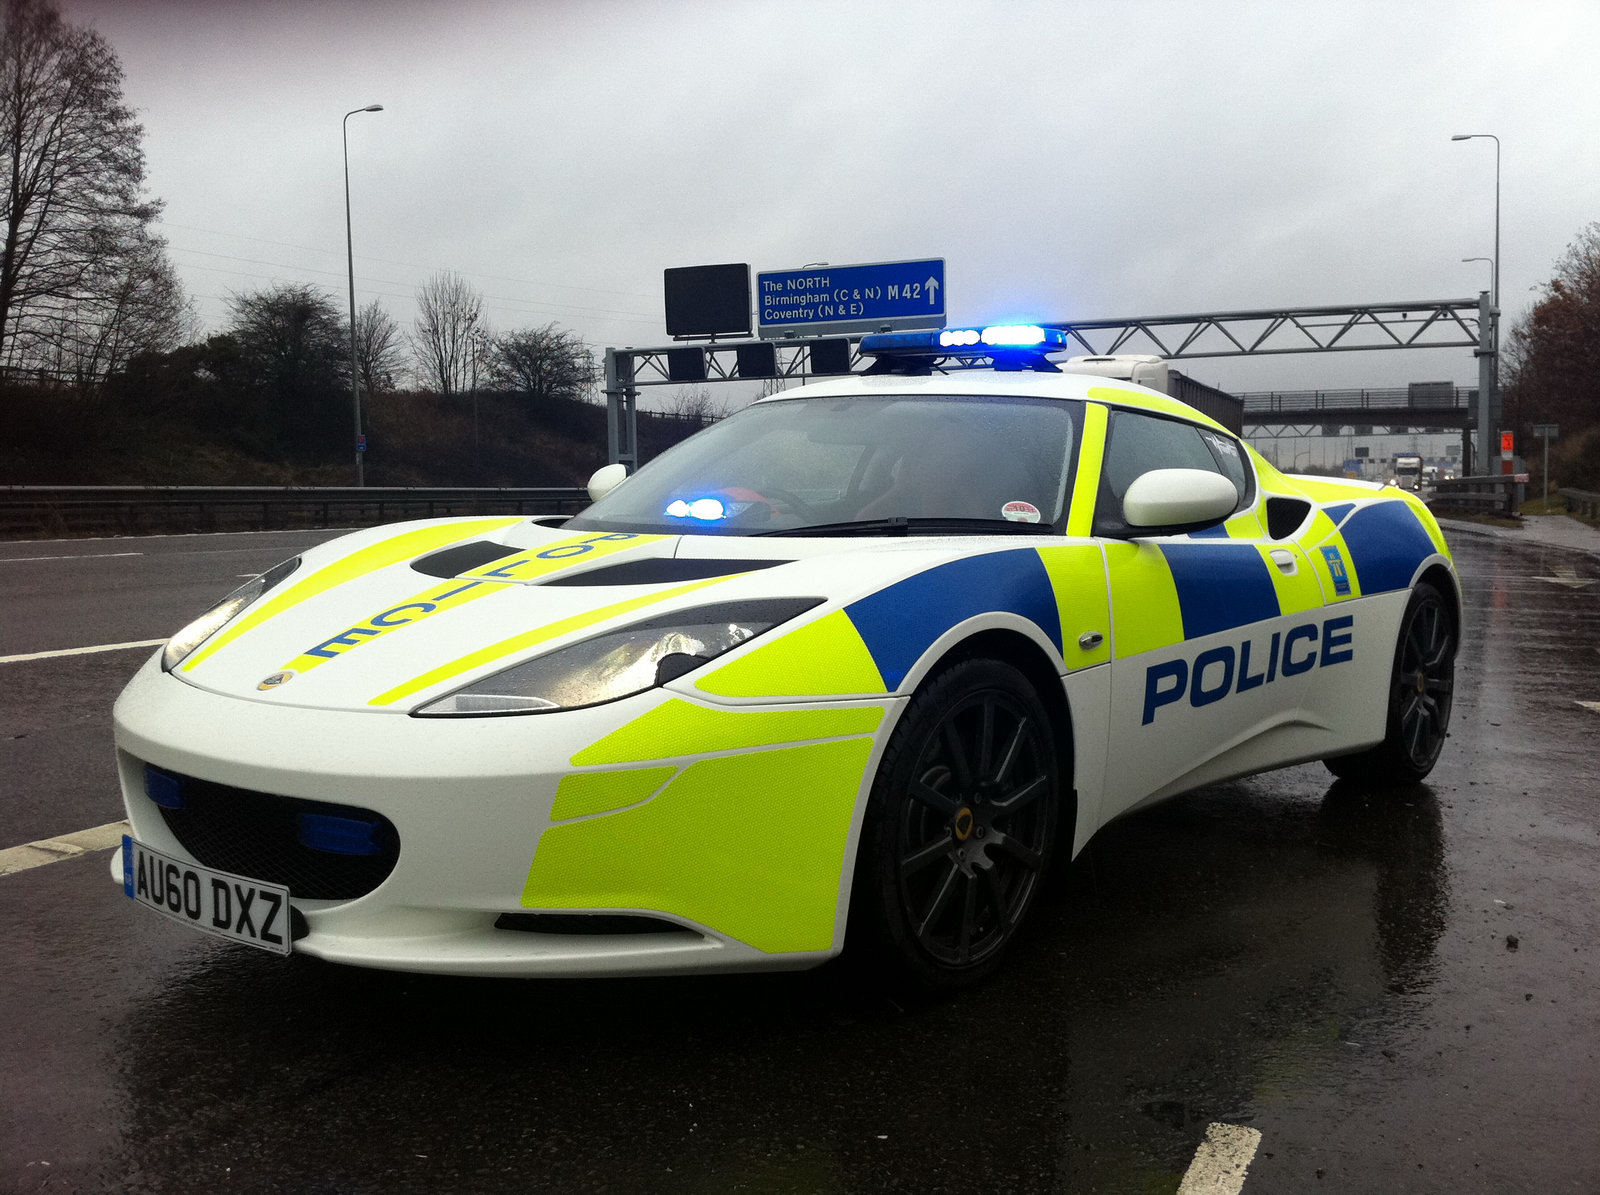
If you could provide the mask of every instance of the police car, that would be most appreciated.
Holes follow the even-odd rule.
[[[1458,581],[1438,525],[1414,495],[1387,486],[1284,475],[1209,417],[1151,388],[1058,369],[1059,332],[1013,328],[867,337],[870,373],[781,392],[721,421],[623,480],[615,466],[595,475],[592,505],[574,519],[452,518],[369,528],[321,545],[251,581],[175,636],[134,678],[115,707],[118,765],[132,830],[111,869],[129,897],[195,929],[282,953],[409,971],[559,976],[803,968],[860,947],[931,988],[969,983],[993,969],[1025,920],[1047,872],[1065,865],[1107,821],[1207,782],[1321,758],[1338,775],[1403,783],[1427,775],[1446,737],[1460,624]]]

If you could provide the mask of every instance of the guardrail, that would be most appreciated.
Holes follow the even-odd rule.
[[[1600,517],[1600,494],[1566,487],[1562,487],[1559,492],[1569,512],[1588,518]]]
[[[371,525],[408,519],[463,515],[522,514],[572,514],[589,504],[586,490],[575,487],[485,488],[352,487],[336,488],[227,486],[218,487],[10,486],[0,488],[0,536],[14,538],[296,529]]]
[[[1473,514],[1490,514],[1510,518],[1519,518],[1518,503],[1519,486],[1525,484],[1512,475],[1489,475],[1457,478],[1434,482],[1432,495],[1428,502],[1429,508],[1437,512],[1459,512]]]

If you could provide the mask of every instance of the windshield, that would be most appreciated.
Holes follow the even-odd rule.
[[[1072,480],[1080,403],[1024,397],[875,395],[762,402],[718,423],[662,455],[566,525],[573,528],[711,534],[896,532],[1060,532]]]

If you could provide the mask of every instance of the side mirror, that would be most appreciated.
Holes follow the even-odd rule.
[[[1224,476],[1210,471],[1180,468],[1155,470],[1139,475],[1128,488],[1123,501],[1124,519],[1137,531],[1175,533],[1213,524],[1226,517],[1238,503],[1239,495],[1233,483]]]
[[[613,490],[625,480],[628,475],[626,466],[619,462],[602,466],[592,474],[587,484],[587,490],[591,501],[597,501]]]

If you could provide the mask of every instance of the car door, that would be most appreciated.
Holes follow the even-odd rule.
[[[1315,738],[1308,704],[1310,676],[1325,646],[1320,635],[1321,586],[1300,546],[1268,537],[1253,467],[1238,441],[1219,429],[1152,412],[1115,408],[1110,417],[1096,502],[1095,533],[1103,539],[1112,612],[1112,716],[1104,814],[1107,818],[1194,785],[1283,763]],[[1142,536],[1123,519],[1122,500],[1134,479],[1151,470],[1172,468],[1198,469],[1228,476],[1241,496],[1233,514],[1214,526],[1183,535]]]

